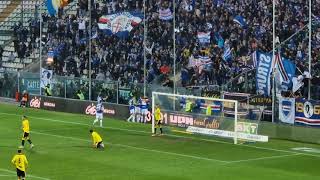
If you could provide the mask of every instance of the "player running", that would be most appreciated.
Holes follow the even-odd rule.
[[[104,145],[101,137],[99,134],[91,129],[90,132],[92,136],[93,143],[93,147],[96,148],[100,149],[104,149]]]
[[[104,108],[104,107],[101,101],[97,104],[96,109],[96,118],[93,123],[93,127],[95,124],[95,123],[99,121],[100,123],[100,127],[102,127],[103,116]]]
[[[30,146],[30,148],[33,148],[34,146],[30,138],[30,126],[28,118],[25,116],[23,116],[22,119],[22,125],[23,135],[21,144],[21,148],[24,148],[25,140],[27,140],[29,142]]]
[[[154,117],[155,119],[155,123],[154,134],[151,136],[155,136],[157,135],[156,131],[158,127],[160,130],[160,136],[164,134],[163,133],[161,123],[161,117],[162,119],[161,115],[162,117],[161,111],[159,106],[157,104],[155,111]]]
[[[28,166],[28,162],[26,156],[23,154],[21,149],[18,150],[18,154],[16,154],[13,158],[11,162],[15,165],[17,174],[18,180],[25,180],[26,174],[26,167]]]
[[[129,123],[132,119],[132,122],[135,122],[135,115],[136,117],[135,110],[135,98],[133,97],[129,100],[129,104],[130,116],[127,120]]]

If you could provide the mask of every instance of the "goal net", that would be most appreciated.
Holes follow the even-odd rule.
[[[154,114],[156,106],[160,108],[161,112],[162,125],[169,128],[172,131],[183,132],[195,134],[200,134],[232,139],[235,144],[237,144],[242,141],[253,141],[268,142],[268,136],[263,136],[258,134],[258,121],[252,121],[245,118],[245,110],[241,107],[241,103],[237,100],[194,96],[173,94],[168,93],[152,92],[152,114]],[[155,119],[152,117],[152,131],[154,134],[155,123]],[[255,119],[259,119],[259,114],[258,112]]]

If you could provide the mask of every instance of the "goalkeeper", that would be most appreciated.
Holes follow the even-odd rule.
[[[96,132],[91,129],[90,132],[92,136],[93,143],[93,147],[99,149],[104,149],[104,146],[101,136]]]
[[[164,134],[163,133],[161,123],[161,115],[162,117],[161,111],[158,105],[156,107],[154,116],[155,122],[154,134],[151,136],[155,136],[157,135],[156,132],[157,128],[161,129],[160,130],[160,136]]]

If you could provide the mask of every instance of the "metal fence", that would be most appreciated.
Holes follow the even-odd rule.
[[[26,91],[31,94],[36,95],[45,95],[44,87],[41,87],[41,83],[40,78],[38,73],[21,72],[4,72],[0,79],[0,96],[3,97],[15,98],[16,93]],[[92,80],[91,93],[92,91],[91,98],[92,100],[96,100],[99,94],[106,98],[106,102],[122,104],[127,104],[131,96],[140,97],[144,95],[144,84],[137,84],[121,85],[118,81],[114,81]],[[53,97],[57,97],[74,99],[78,99],[77,93],[80,91],[84,94],[84,100],[89,100],[89,90],[90,88],[89,83],[89,79],[85,78],[67,77],[57,76],[53,76],[51,80],[50,86],[51,92]],[[172,93],[173,89],[169,87],[164,87],[160,85],[154,84],[148,84],[146,87],[146,96],[150,97],[153,91]],[[177,92],[181,94],[191,94],[200,95],[200,91],[198,90],[182,88],[177,88]]]

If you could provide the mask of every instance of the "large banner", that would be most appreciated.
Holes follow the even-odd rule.
[[[299,98],[300,99],[296,99],[296,102],[295,123],[300,124],[312,126],[320,126],[320,101],[310,100]]]
[[[53,111],[65,112],[70,113],[76,113],[90,115],[95,115],[96,113],[96,102],[90,101],[83,101],[72,99],[67,99],[50,97],[42,96],[37,96],[31,95],[29,99],[30,99],[29,103],[29,107],[33,108],[42,109]],[[118,118],[125,120],[129,117],[129,110],[128,106],[124,105],[115,104],[109,103],[103,103],[104,107],[104,113],[107,117]]]
[[[258,63],[256,71],[256,82],[257,94],[268,96],[270,95],[271,83],[271,74],[273,67],[275,67],[277,72],[276,75],[276,80],[277,90],[281,91],[285,91],[289,90],[292,86],[292,80],[295,75],[295,71],[296,67],[294,63],[291,60],[283,58],[278,53],[275,57],[275,59],[273,62],[272,55],[273,54],[258,52],[256,52],[256,56]]]
[[[20,90],[22,93],[25,89],[29,94],[40,94],[40,85],[39,78],[27,78],[21,77],[21,83],[19,84],[20,88]]]
[[[258,63],[256,71],[256,83],[257,93],[261,95],[268,96],[270,95],[271,83],[270,83],[272,68],[273,63],[272,62],[272,54],[257,52],[257,59]]]
[[[295,99],[293,98],[288,98],[280,97],[279,100],[279,118],[281,122],[290,124],[294,124],[295,118]]]
[[[105,33],[109,35],[115,34],[116,35],[123,38],[128,36],[130,31],[136,26],[142,22],[143,16],[141,12],[120,12],[122,13],[117,13],[100,17],[98,25],[100,30],[104,30]]]
[[[53,75],[53,71],[52,70],[48,70],[43,68],[41,68],[41,75],[40,86],[41,88],[45,88],[46,85],[51,84],[51,80]]]

